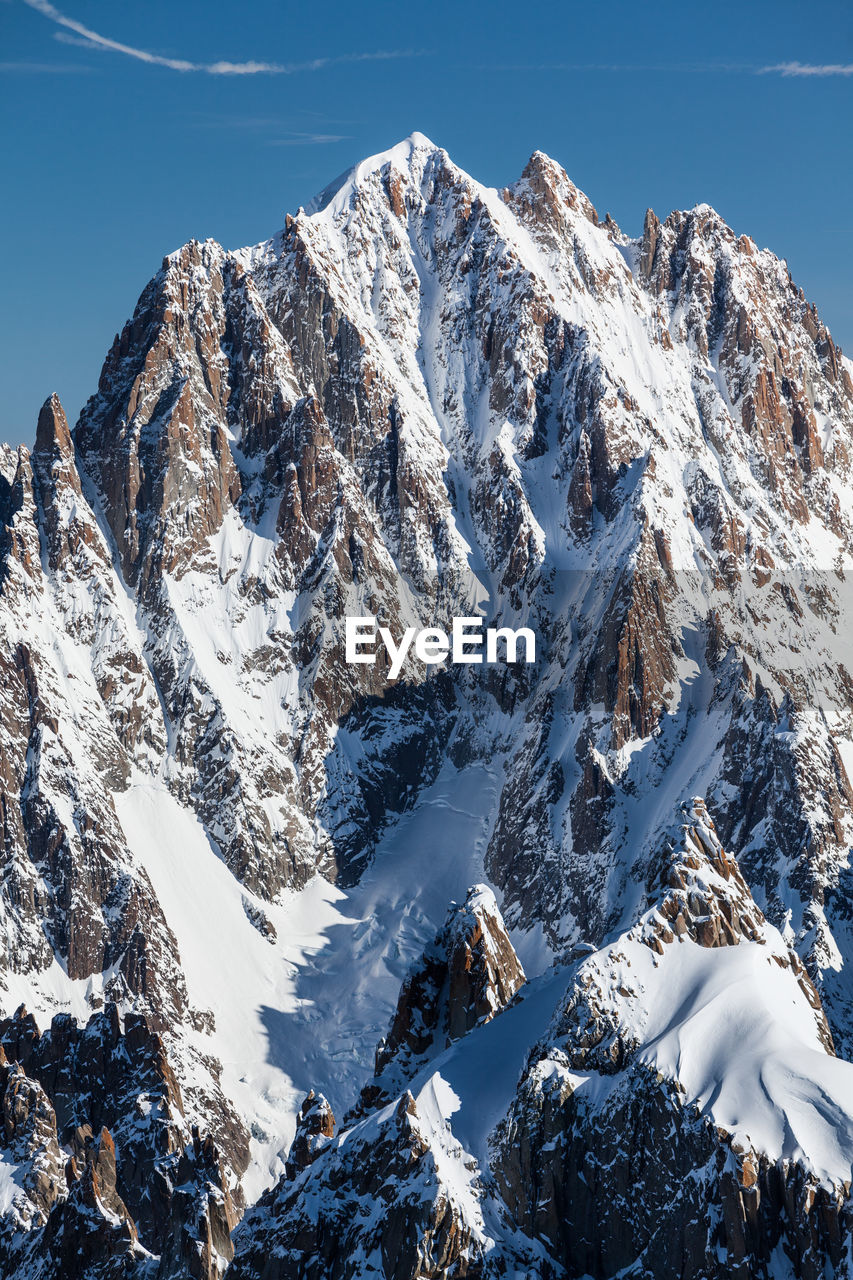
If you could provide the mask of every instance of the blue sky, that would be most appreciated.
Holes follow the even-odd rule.
[[[853,351],[853,111],[853,7],[848,0],[628,3],[473,2],[288,4],[265,0],[151,0],[135,5],[93,0],[0,0],[0,76],[4,192],[0,210],[3,252],[1,440],[32,442],[38,408],[50,391],[58,391],[72,419],[93,391],[106,350],[165,253],[192,237],[212,236],[230,248],[270,236],[294,210],[351,163],[420,130],[448,149],[455,161],[482,181],[499,186],[517,177],[530,153],[539,147],[558,159],[599,208],[636,235],[649,204],[659,214],[707,200],[735,227],[781,254],[844,348]]]

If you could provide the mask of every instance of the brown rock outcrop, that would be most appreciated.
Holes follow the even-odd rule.
[[[384,1104],[407,1084],[431,1056],[479,1025],[487,1023],[511,1002],[525,981],[525,974],[507,933],[492,891],[483,884],[471,887],[464,903],[450,908],[445,925],[404,980],[389,1032],[377,1047],[374,1079],[363,1088],[358,1110],[363,1111]]]
[[[335,1117],[328,1102],[322,1094],[316,1095],[312,1089],[302,1103],[297,1120],[296,1132],[288,1154],[286,1173],[289,1178],[295,1178],[314,1161],[334,1136],[335,1126]]]

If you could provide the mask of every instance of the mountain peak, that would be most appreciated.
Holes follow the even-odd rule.
[[[415,130],[398,146],[404,146],[409,145],[415,148],[434,150],[441,149],[422,132]]]
[[[416,131],[391,147],[366,158],[347,169],[316,195],[306,207],[305,212],[310,215],[325,211],[340,195],[342,205],[348,197],[349,192],[362,184],[368,176],[383,169],[388,163],[402,170],[413,170],[416,158],[437,154],[446,156],[446,152],[422,133]]]
[[[35,453],[51,453],[57,450],[63,454],[72,451],[71,436],[66,416],[59,397],[56,393],[52,393],[44,403],[39,413],[36,436]]]
[[[350,1280],[353,1264],[396,1275],[547,1275],[766,1276],[766,1259],[808,1257],[823,1276],[853,1244],[853,1031],[850,736],[853,666],[843,647],[853,610],[843,571],[853,563],[853,371],[779,263],[733,235],[709,208],[645,219],[642,241],[615,234],[552,158],[535,150],[518,181],[500,192],[470,177],[417,132],[351,169],[278,237],[236,252],[193,239],[165,261],[115,342],[71,441],[58,397],[43,407],[34,457],[0,448],[0,812],[2,827],[0,1013],[25,1001],[38,1015],[1,1019],[0,1106],[0,1201],[0,1276],[61,1276],[223,1280]],[[90,1208],[97,1176],[118,1228],[132,1215],[139,1256],[126,1259]],[[51,1270],[56,1240],[78,1244],[87,1221],[104,1263]],[[351,618],[379,633],[351,660]],[[245,1203],[257,1204],[232,1242],[234,1219]],[[390,680],[392,649],[405,659],[401,680]]]

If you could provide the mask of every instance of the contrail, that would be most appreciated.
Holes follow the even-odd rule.
[[[798,61],[792,61],[767,66],[760,68],[757,74],[777,74],[788,77],[830,77],[835,76],[848,77],[853,76],[853,63],[843,64],[805,64]]]
[[[41,14],[60,27],[75,34],[79,39],[72,42],[123,54],[144,63],[180,72],[198,72],[220,76],[232,76],[266,74],[271,75],[285,75],[319,70],[330,65],[368,61],[388,60],[419,56],[418,52],[405,50],[384,50],[316,58],[305,62],[279,63],[260,61],[233,62],[225,60],[207,63],[162,56],[106,37],[61,12],[47,0],[23,0],[26,5]]]

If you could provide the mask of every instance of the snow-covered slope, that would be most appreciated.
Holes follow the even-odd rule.
[[[73,434],[54,396],[40,415],[34,451],[0,449],[0,796],[3,844],[0,1042],[13,1063],[1,1167],[11,1229],[0,1241],[7,1274],[213,1276],[462,1275],[818,1275],[849,1266],[853,914],[849,869],[853,724],[850,573],[853,550],[853,371],[781,262],[702,205],[626,236],[538,151],[511,187],[485,189],[418,133],[342,176],[268,242],[235,252],[193,241],[165,259],[115,343]],[[426,667],[411,656],[394,682],[387,666],[344,662],[344,618],[372,614],[394,633],[470,615],[536,631],[537,664]],[[370,1206],[387,1188],[386,1225]]]

